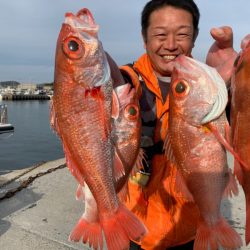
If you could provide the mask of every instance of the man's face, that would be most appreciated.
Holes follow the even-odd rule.
[[[182,9],[167,6],[151,13],[149,21],[149,26],[147,30],[146,40],[144,37],[144,46],[150,59],[155,72],[157,76],[170,76],[172,72],[174,64],[173,61],[178,55],[183,54],[190,56],[192,49],[194,46],[194,32],[192,15],[189,12]]]

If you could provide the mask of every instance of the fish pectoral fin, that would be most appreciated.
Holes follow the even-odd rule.
[[[167,159],[168,160],[174,164],[175,165],[176,165],[176,161],[174,155],[171,144],[171,138],[169,134],[170,133],[167,133],[165,139],[163,148],[165,151],[165,156]]]
[[[111,116],[113,119],[117,119],[119,116],[119,108],[120,110],[119,100],[117,95],[115,91],[113,89],[112,100],[112,112]]]
[[[227,198],[229,197],[233,197],[231,196],[235,195],[237,196],[239,192],[237,184],[235,177],[232,173],[231,169],[228,169],[229,179],[226,187],[223,194],[223,197]]]
[[[177,168],[176,174],[176,178],[175,187],[176,191],[182,193],[182,194],[187,201],[194,202],[194,200],[193,196],[189,190],[183,177],[180,171]]]
[[[209,122],[211,123],[207,123],[205,126],[211,130],[211,131],[220,143],[224,146],[226,150],[232,154],[234,158],[235,159],[243,166],[246,168],[248,168],[247,164],[242,160],[238,154],[229,143],[223,135],[221,135],[216,126],[216,125],[213,124],[213,122]]]
[[[120,157],[117,152],[115,148],[114,161],[114,177],[117,182],[121,177],[123,177],[125,174],[125,169],[123,164],[120,158]]]

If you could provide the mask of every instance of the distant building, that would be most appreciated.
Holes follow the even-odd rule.
[[[31,83],[24,83],[20,84],[17,88],[17,90],[28,90],[35,91],[37,88],[37,84]]]

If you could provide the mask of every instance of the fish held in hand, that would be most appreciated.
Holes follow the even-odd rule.
[[[231,111],[232,139],[233,147],[236,152],[245,164],[240,163],[239,161],[235,160],[234,169],[236,175],[239,181],[243,188],[245,196],[246,204],[246,220],[245,241],[247,245],[250,241],[250,159],[249,155],[250,151],[250,35],[248,35],[242,40],[241,47],[242,49],[237,58],[235,62],[235,66],[231,81],[231,91],[232,95],[231,104]]]
[[[140,148],[141,128],[141,118],[140,114],[139,103],[135,89],[131,88],[130,84],[126,84],[115,88],[115,92],[117,96],[119,103],[119,115],[117,119],[113,119],[113,124],[112,129],[114,145],[115,145],[115,150],[123,164],[125,170],[125,174],[117,180],[115,184],[117,192],[122,192],[126,197],[127,193],[127,184],[129,176],[132,175],[142,166],[143,152]]]
[[[140,139],[141,121],[139,109],[139,105],[136,94],[135,89],[131,89],[130,84],[126,84],[118,87],[114,89],[116,95],[117,95],[119,115],[113,120],[112,127],[113,139],[116,152],[120,157],[125,167],[125,175],[120,178],[116,179],[115,184],[116,192],[119,192],[119,196],[122,199],[126,199],[128,190],[127,185],[128,179],[133,167],[137,168],[136,167],[136,163],[140,164],[141,156],[139,152],[140,144]],[[99,219],[98,214],[97,205],[93,196],[87,184],[85,182],[83,186],[79,185],[77,191],[77,198],[84,201],[85,205],[85,209],[82,217],[93,223],[99,224]],[[73,234],[77,235],[75,237],[79,239],[81,236],[78,229]],[[92,246],[92,240],[88,243]]]
[[[95,22],[91,12],[87,9],[82,9],[75,15],[71,13],[67,13],[58,38],[57,45],[55,63],[55,77],[53,103],[51,110],[51,124],[61,138],[65,154],[67,164],[72,174],[80,184],[86,183],[96,202],[98,213],[98,223],[92,223],[92,218],[81,218],[71,234],[69,239],[78,241],[82,238],[84,243],[89,242],[91,246],[95,249],[103,247],[102,233],[103,232],[107,243],[108,249],[113,250],[129,248],[130,240],[138,241],[143,237],[146,232],[144,225],[128,210],[121,204],[117,196],[114,184],[115,170],[113,164],[115,156],[112,138],[112,128],[111,123],[112,107],[115,103],[113,92],[110,70],[106,55],[98,38],[98,26]],[[119,170],[124,172],[124,168]]]
[[[209,128],[210,126],[219,133],[222,137],[226,136],[227,119],[224,111],[227,103],[227,90],[224,82],[216,70],[206,65],[188,57],[180,56],[176,59],[175,67],[172,76],[170,96],[169,127],[169,131],[165,143],[165,151],[168,158],[177,165],[176,189],[184,194],[187,199],[196,203],[199,209],[200,214],[194,246],[194,250],[217,250],[220,245],[225,248],[230,249],[239,248],[242,244],[241,238],[237,233],[226,221],[220,213],[220,206],[222,197],[224,193],[237,193],[237,185],[228,167],[225,148]]]

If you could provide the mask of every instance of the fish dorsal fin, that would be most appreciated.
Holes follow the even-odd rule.
[[[165,138],[163,149],[164,147],[165,152],[165,155],[168,160],[175,165],[176,165],[176,161],[174,156],[171,144],[171,139],[168,131]]]
[[[121,177],[123,177],[125,174],[125,169],[120,157],[117,152],[116,148],[115,147],[114,160],[113,162],[114,166],[114,177],[117,182]]]
[[[119,112],[120,108],[119,101],[118,97],[115,91],[113,89],[112,98],[112,115],[111,115],[113,119],[117,119],[119,116]]]

